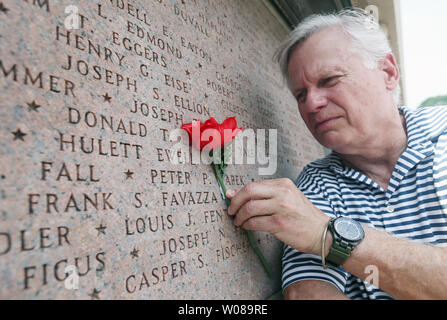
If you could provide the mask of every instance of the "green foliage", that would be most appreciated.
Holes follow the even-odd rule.
[[[447,105],[447,95],[443,95],[445,96],[439,96],[431,97],[427,99],[423,102],[421,104],[419,107],[434,106],[436,106]]]

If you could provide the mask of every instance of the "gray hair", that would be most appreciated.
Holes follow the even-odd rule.
[[[363,58],[365,66],[369,69],[373,69],[378,67],[378,62],[388,54],[392,52],[390,45],[385,33],[381,28],[379,24],[374,17],[370,15],[363,9],[356,8],[354,9],[345,9],[333,14],[315,14],[310,16],[305,19],[295,28],[281,45],[275,54],[275,58],[278,62],[283,76],[290,89],[290,79],[288,69],[289,60],[292,52],[296,47],[317,32],[325,28],[339,26],[351,38],[353,47]],[[400,84],[393,90],[393,97],[396,104],[400,103]]]

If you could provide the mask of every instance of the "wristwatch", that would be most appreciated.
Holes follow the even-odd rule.
[[[330,220],[328,227],[333,236],[333,242],[328,255],[325,259],[328,266],[334,268],[341,266],[350,255],[352,250],[364,239],[364,231],[360,223],[352,219],[345,217],[338,217]]]

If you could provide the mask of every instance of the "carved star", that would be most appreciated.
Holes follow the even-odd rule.
[[[107,92],[105,93],[107,94],[101,96],[104,98],[104,101],[110,103],[112,98],[109,96]]]
[[[133,258],[137,258],[139,257],[138,252],[139,254],[139,249],[138,251],[135,247],[130,253],[132,257]]]
[[[28,135],[24,133],[19,129],[15,130],[17,131],[11,132],[14,136],[14,137],[13,141],[17,140],[20,139],[18,140],[24,141],[24,136]]]
[[[200,63],[198,63],[198,67],[201,68],[202,68],[202,64]]]
[[[205,98],[208,98],[209,97],[205,92]]]
[[[38,104],[33,100],[32,103],[27,103],[27,104],[31,110],[36,111],[34,112],[38,112],[38,110],[36,110],[42,106]]]
[[[4,12],[5,13],[6,13],[10,10],[4,6],[3,2],[0,2],[0,11]]]
[[[134,179],[133,178],[133,176],[134,172],[131,172],[129,168],[125,173],[126,175],[126,180],[130,178]]]
[[[190,74],[189,70],[186,70],[185,72],[187,76],[190,76]]]
[[[100,300],[99,295],[99,294],[101,291],[96,289],[95,287],[92,292],[88,294],[91,298],[93,300]]]
[[[101,233],[105,235],[105,229],[108,228],[101,223],[99,227],[95,228],[98,232],[98,235]]]

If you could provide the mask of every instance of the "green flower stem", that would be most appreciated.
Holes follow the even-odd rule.
[[[230,207],[231,201],[226,195],[226,188],[223,179],[223,177],[220,166],[216,164],[213,161],[213,166],[215,174],[217,178],[219,184],[225,197],[225,201],[228,209],[229,205]]]
[[[258,247],[251,231],[249,230],[245,230],[246,233],[250,244],[261,261],[269,277],[269,278],[273,278],[273,273],[267,261],[262,253]],[[231,201],[226,195],[226,188],[224,183],[223,178],[224,173],[222,168],[219,164],[215,164],[214,161],[212,164],[216,177],[224,195],[227,207],[227,209],[230,205]]]
[[[273,278],[273,273],[269,265],[264,256],[258,247],[256,243],[252,233],[251,230],[245,230],[246,233],[248,238],[249,242],[261,261],[269,277],[269,278]]]

